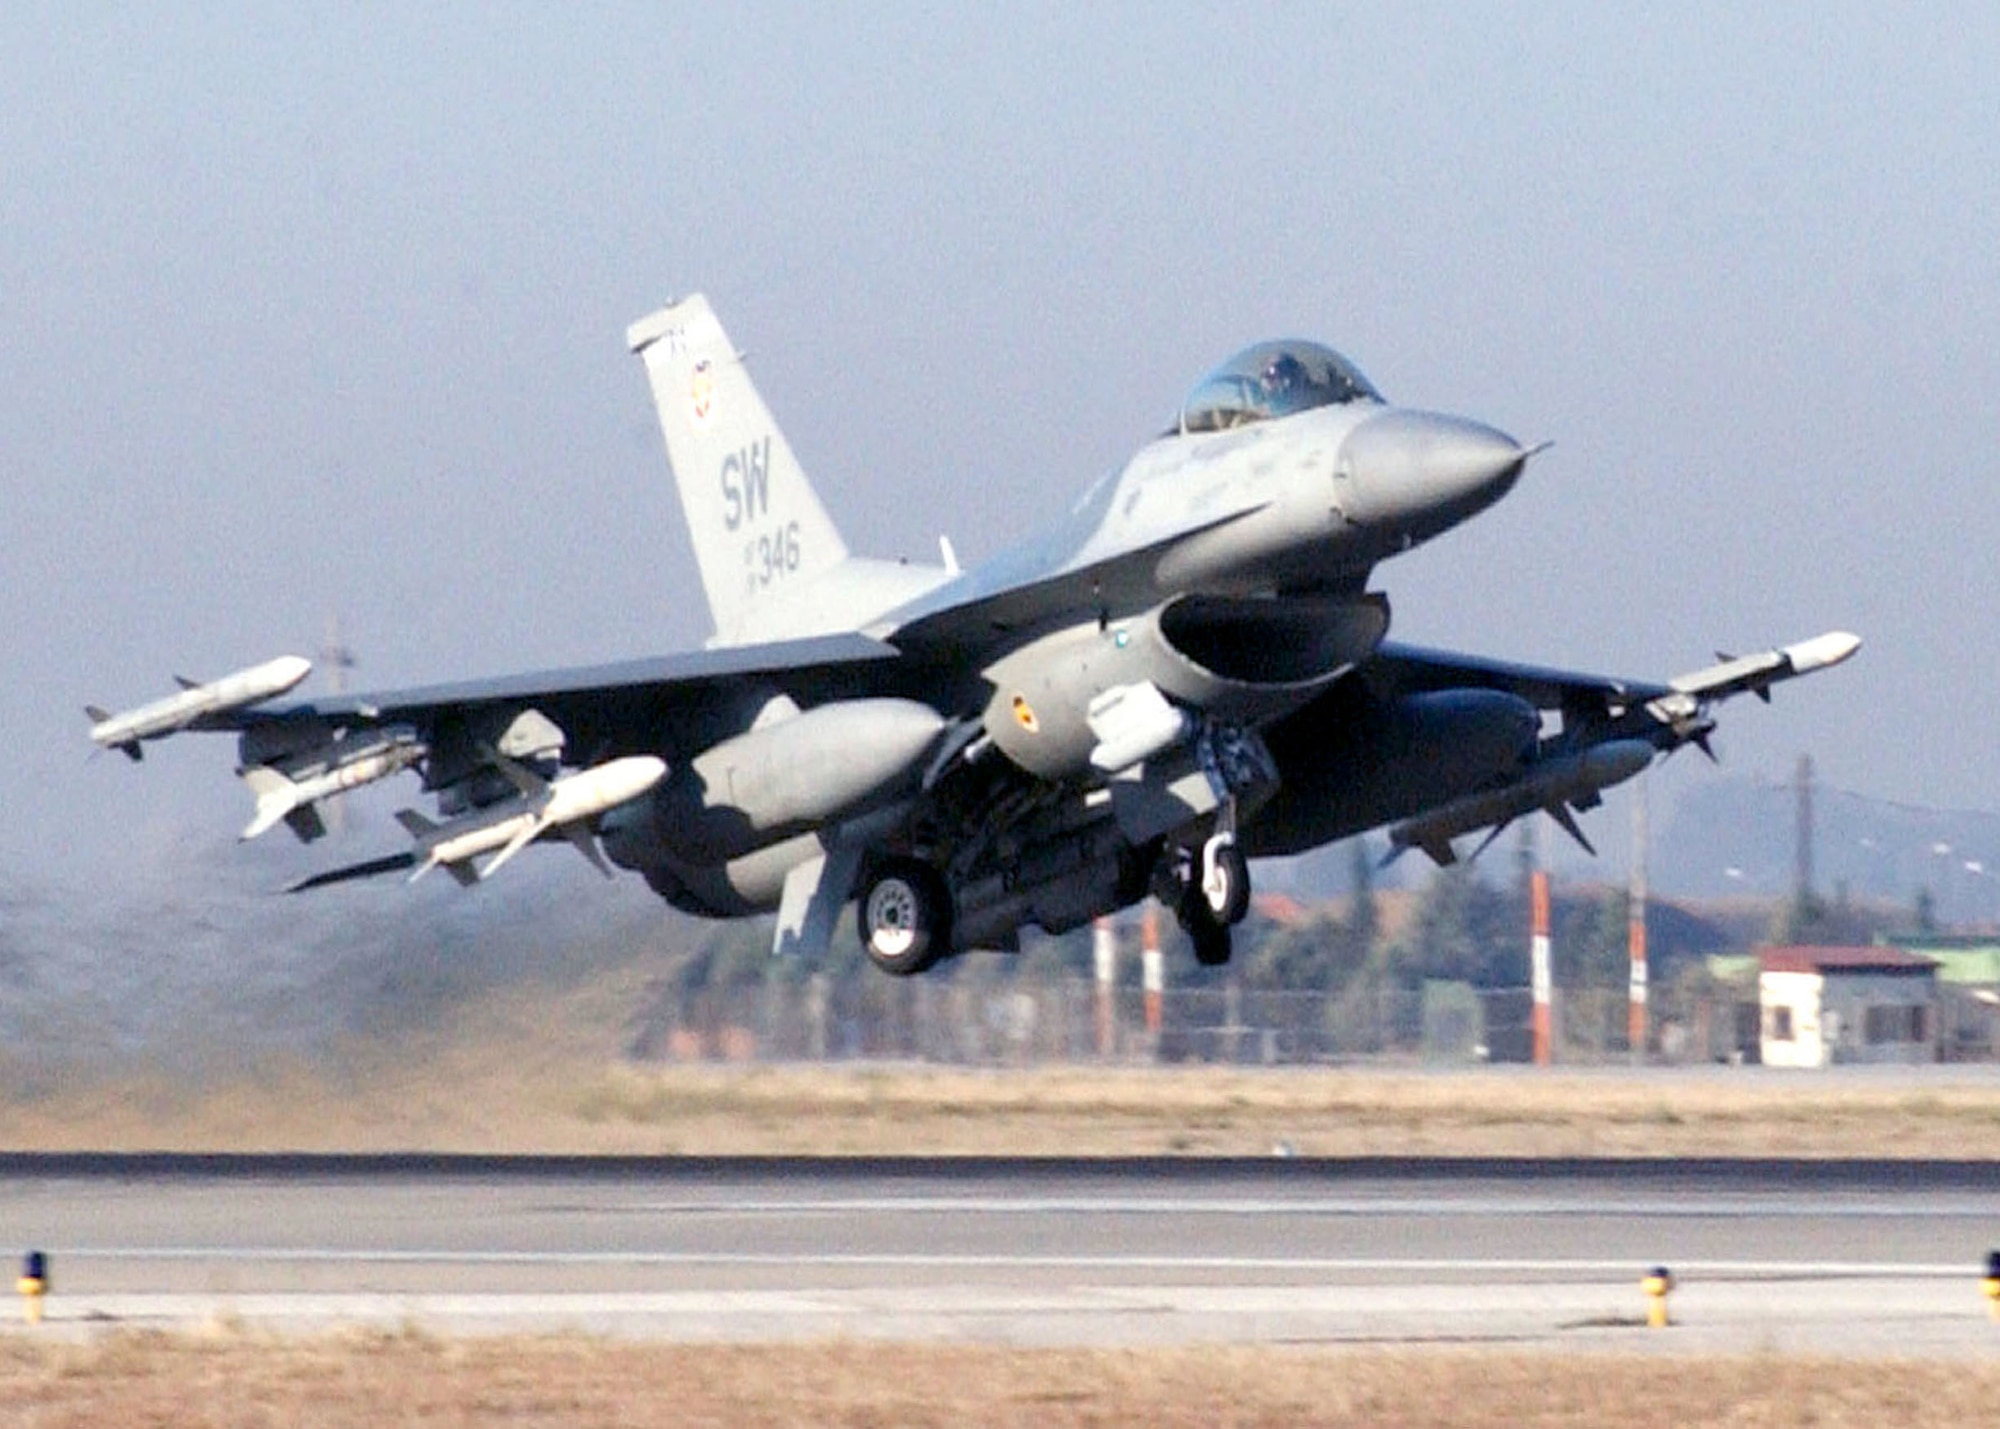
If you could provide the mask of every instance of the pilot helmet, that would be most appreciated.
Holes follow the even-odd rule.
[[[1308,376],[1303,365],[1296,356],[1288,352],[1280,352],[1272,357],[1261,374],[1260,382],[1264,392],[1276,395],[1288,395],[1302,390],[1308,385]]]

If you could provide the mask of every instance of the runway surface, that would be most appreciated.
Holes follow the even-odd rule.
[[[192,1327],[220,1320],[305,1332],[343,1325],[413,1326],[440,1333],[585,1332],[685,1340],[775,1340],[836,1337],[1075,1345],[1187,1342],[1459,1344],[1694,1352],[1776,1349],[1871,1355],[2000,1355],[1981,1282],[1989,1249],[2000,1248],[2000,1163],[1359,1161],[643,1160],[393,1157],[149,1158],[0,1156],[0,1218],[18,1251],[46,1251],[53,1285],[41,1334],[91,1334],[108,1327]],[[1674,1272],[1670,1330],[1646,1330],[1640,1278],[1656,1264]]]

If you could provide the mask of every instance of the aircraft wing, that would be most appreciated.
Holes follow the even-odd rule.
[[[1381,686],[1404,694],[1481,687],[1515,695],[1544,710],[1614,711],[1671,693],[1667,684],[1540,667],[1385,641],[1366,668],[1366,677]]]
[[[1455,862],[1454,837],[1482,829],[1491,830],[1482,849],[1515,819],[1538,810],[1548,813],[1588,851],[1592,851],[1572,813],[1596,806],[1602,791],[1642,771],[1654,757],[1692,743],[1709,754],[1708,737],[1715,727],[1711,706],[1746,692],[1768,701],[1772,685],[1843,662],[1859,649],[1859,638],[1845,632],[1834,632],[1746,657],[1723,657],[1715,664],[1663,682],[1631,680],[1509,663],[1386,643],[1362,673],[1382,694],[1413,694],[1480,687],[1512,695],[1561,718],[1553,732],[1545,726],[1531,762],[1507,781],[1473,791],[1391,827],[1391,859],[1409,847],[1421,848],[1439,864]]]
[[[1562,714],[1565,733],[1605,738],[1644,738],[1663,751],[1704,739],[1712,724],[1705,714],[1710,706],[1738,694],[1751,693],[1768,702],[1772,685],[1843,662],[1859,649],[1860,638],[1844,631],[1830,633],[1747,657],[1721,657],[1716,664],[1661,682],[1572,672],[1385,642],[1368,666],[1366,677],[1387,689],[1410,694],[1442,689],[1487,688],[1512,694],[1544,710]]]
[[[270,704],[230,710],[204,717],[194,728],[241,731],[253,742],[265,736],[281,740],[287,726],[409,726],[430,737],[442,726],[480,722],[484,716],[534,708],[561,728],[571,749],[598,755],[659,751],[694,703],[735,686],[764,685],[806,701],[831,686],[853,687],[859,670],[875,667],[887,672],[900,655],[893,647],[859,634],[845,634],[393,690]]]

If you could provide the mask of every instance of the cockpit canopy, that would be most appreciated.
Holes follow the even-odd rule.
[[[1216,368],[1197,385],[1183,406],[1178,429],[1189,434],[1222,431],[1260,421],[1288,416],[1314,408],[1360,401],[1379,403],[1383,400],[1361,372],[1335,351],[1313,342],[1291,340],[1262,343],[1247,349]]]

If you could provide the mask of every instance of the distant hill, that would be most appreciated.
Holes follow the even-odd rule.
[[[1909,807],[1821,786],[1814,791],[1814,886],[1822,897],[1835,898],[1844,890],[1853,900],[1913,907],[1920,890],[1929,890],[1940,923],[2000,926],[2000,814]],[[1740,779],[1704,782],[1682,795],[1655,841],[1650,867],[1655,887],[1685,898],[1783,896],[1793,884],[1797,800],[1792,785]]]

